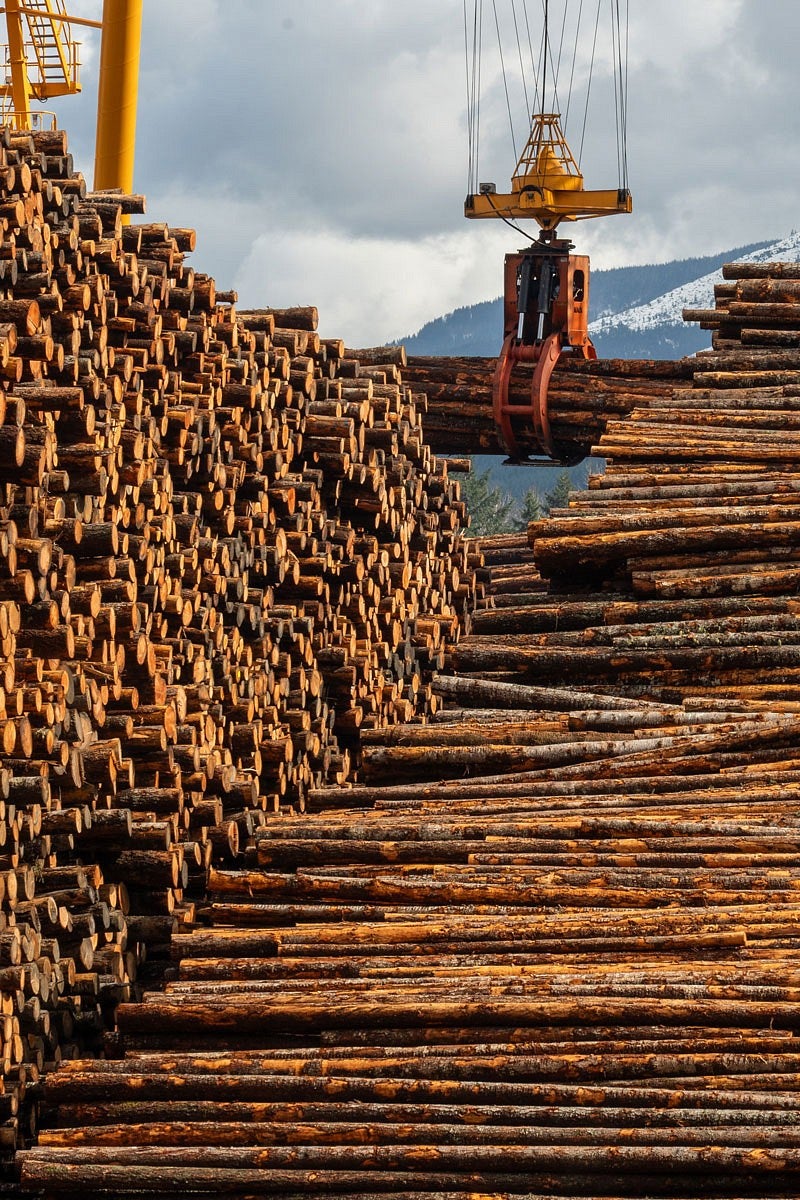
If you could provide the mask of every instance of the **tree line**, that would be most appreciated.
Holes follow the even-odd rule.
[[[470,536],[489,536],[500,533],[524,531],[530,522],[538,520],[554,509],[567,506],[569,494],[574,485],[567,470],[561,472],[551,490],[543,494],[536,487],[530,487],[519,502],[500,488],[491,485],[489,469],[481,473],[472,471],[462,480],[462,495],[466,502],[470,520],[466,533]]]

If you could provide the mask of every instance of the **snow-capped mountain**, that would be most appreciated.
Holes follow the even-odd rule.
[[[682,308],[713,307],[713,288],[721,278],[721,265],[736,261],[800,261],[800,231],[784,239],[734,248],[712,256],[656,264],[592,271],[590,286],[590,311],[599,315],[589,327],[600,357],[659,358],[678,358],[711,345],[708,332],[682,322]],[[502,302],[499,298],[460,309],[428,323],[415,334],[401,338],[409,354],[494,356],[502,341]]]
[[[614,357],[623,356],[619,350],[612,349],[613,342],[622,341],[627,346],[636,340],[647,343],[653,349],[674,347],[675,351],[684,352],[685,334],[697,333],[702,338],[702,344],[708,344],[709,336],[706,331],[687,329],[682,318],[683,308],[714,308],[714,286],[722,281],[722,269],[716,269],[668,291],[642,304],[635,305],[614,313],[608,313],[590,323],[589,330],[601,356]],[[800,232],[794,230],[788,237],[739,256],[736,261],[758,262],[777,261],[800,262]],[[643,357],[668,357],[663,353],[643,355]],[[633,357],[631,353],[623,355]]]

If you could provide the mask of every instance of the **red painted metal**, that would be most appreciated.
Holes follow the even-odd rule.
[[[554,446],[551,432],[548,407],[548,388],[551,375],[562,353],[560,334],[553,333],[540,345],[532,382],[531,408],[534,431],[543,450],[550,458],[555,459],[559,457]]]
[[[555,297],[548,313],[537,314],[537,330],[532,336],[525,315],[519,312],[520,271],[524,260],[531,257],[531,251],[506,255],[504,279],[504,341],[496,366],[493,382],[493,414],[502,442],[512,459],[528,459],[527,451],[519,445],[512,418],[520,418],[523,427],[532,428],[542,452],[555,461],[571,457],[561,453],[552,438],[548,405],[548,389],[553,370],[561,357],[596,359],[597,355],[588,334],[588,296],[589,262],[587,256],[569,255],[570,242],[553,242],[533,249],[558,275]],[[530,404],[515,405],[509,402],[509,387],[514,365],[519,362],[535,363]]]

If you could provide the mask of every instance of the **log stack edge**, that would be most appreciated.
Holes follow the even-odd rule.
[[[2,1144],[7,1153],[35,1133],[37,1080],[63,1058],[100,1052],[119,1000],[131,1000],[164,969],[173,930],[193,921],[211,863],[231,863],[274,810],[302,811],[308,789],[347,780],[358,761],[360,731],[435,710],[430,679],[459,633],[475,584],[476,551],[461,535],[465,511],[447,467],[424,443],[415,399],[392,362],[359,361],[340,341],[319,339],[315,309],[236,311],[234,298],[187,264],[195,233],[157,223],[122,224],[122,213],[143,211],[142,198],[88,192],[73,167],[63,133],[12,134],[6,129],[0,149],[0,1024]]]

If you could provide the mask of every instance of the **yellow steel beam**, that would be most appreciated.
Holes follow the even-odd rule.
[[[63,24],[71,24],[98,29],[102,29],[102,22],[94,20],[72,16],[62,16],[59,14],[54,14],[59,21]],[[33,16],[42,17],[43,13],[41,9],[34,9],[21,5],[17,5],[14,10],[25,16],[29,15]],[[8,6],[0,6],[0,14],[8,12],[12,10],[13,0],[9,0]]]
[[[28,128],[30,124],[30,103],[32,92],[25,55],[24,38],[22,26],[23,22],[19,0],[7,0],[6,9],[6,19],[9,50],[9,62],[11,74],[11,92],[13,101],[15,125],[19,128]]]
[[[469,218],[503,218],[508,220],[535,219],[544,229],[555,228],[561,220],[572,221],[632,211],[631,195],[627,190],[560,190],[536,187],[529,187],[509,194],[491,192],[469,195],[465,203],[465,215]]]
[[[100,69],[94,183],[95,190],[118,188],[130,194],[133,184],[142,10],[142,0],[104,0],[102,24],[103,28]]]

